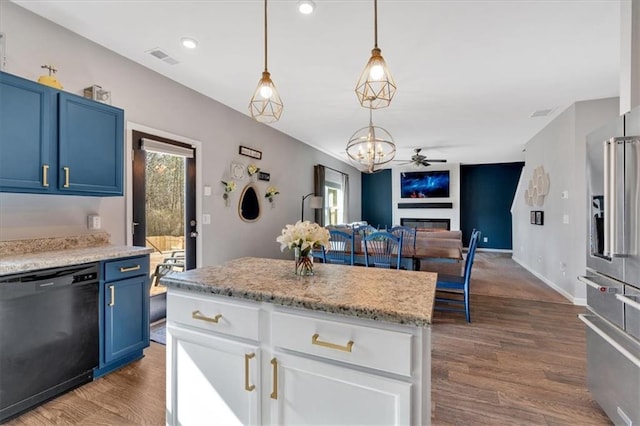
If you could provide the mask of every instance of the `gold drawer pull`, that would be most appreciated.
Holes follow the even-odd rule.
[[[273,367],[273,390],[270,395],[271,400],[272,399],[277,400],[278,396],[278,368],[277,359],[274,357],[271,361],[271,363]]]
[[[48,173],[49,165],[43,165],[42,167],[43,173],[42,187],[47,187],[49,186],[48,179]]]
[[[70,168],[68,167],[63,167],[63,169],[65,173],[65,179],[64,188],[69,188],[70,185],[69,180],[70,180],[69,176],[70,172]]]
[[[195,319],[209,322],[214,323],[218,323],[221,318],[222,318],[222,314],[218,314],[214,317],[212,318],[204,315],[198,310],[196,310],[192,312],[192,318]]]
[[[249,361],[255,357],[255,353],[250,353],[252,354],[245,354],[245,390],[250,392],[254,390],[255,389],[255,385],[250,385],[249,382]]]
[[[108,306],[112,307],[115,306],[115,287],[114,285],[110,285],[109,287],[110,291],[110,302]]]
[[[312,336],[312,344],[347,352],[352,352],[352,349],[354,342],[350,340],[345,346],[340,345],[332,343],[320,341],[318,332]]]
[[[120,267],[120,272],[122,273],[134,271],[139,270],[141,269],[141,265],[134,265],[136,266],[128,267]]]

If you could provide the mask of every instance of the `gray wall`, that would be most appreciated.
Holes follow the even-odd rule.
[[[525,164],[512,208],[513,246],[513,258],[541,279],[577,304],[585,304],[585,286],[578,282],[576,276],[585,274],[586,262],[585,256],[586,234],[586,168],[585,137],[589,132],[618,117],[619,101],[618,97],[599,100],[576,102],[526,143]],[[525,205],[524,193],[534,169],[542,165],[550,177],[550,189],[542,207]],[[544,226],[530,225],[530,210],[544,210]],[[563,191],[568,191],[568,199],[560,198]],[[562,222],[566,214],[569,220],[568,225]]]
[[[313,165],[320,163],[348,173],[350,178],[350,192],[349,221],[360,220],[361,176],[356,169],[268,126],[257,123],[249,117],[168,79],[32,13],[12,3],[2,0],[0,4],[0,30],[6,34],[7,66],[5,71],[35,81],[42,73],[40,64],[53,64],[60,70],[57,76],[66,91],[80,95],[83,88],[97,83],[112,93],[112,104],[125,109],[125,120],[158,130],[201,142],[201,184],[212,186],[213,196],[201,198],[201,211],[211,215],[212,225],[203,225],[201,234],[203,254],[200,264],[211,265],[240,256],[291,257],[288,253],[281,254],[275,239],[284,225],[299,220],[301,196],[313,191]],[[4,194],[0,195],[0,240],[54,236],[76,235],[89,232],[86,227],[86,214],[96,213],[102,215],[103,229],[111,234],[114,244],[126,243],[126,196],[111,198],[12,194]],[[263,151],[263,159],[255,164],[271,174],[271,183],[281,191],[273,210],[265,203],[263,216],[255,223],[245,223],[239,219],[236,206],[224,207],[220,180],[229,178],[230,162],[238,162],[247,165],[251,159],[237,155],[239,144]],[[236,204],[243,184],[249,183],[246,178],[232,197]],[[130,176],[127,177],[126,193],[130,192]],[[259,183],[261,193],[266,189],[267,183]],[[253,88],[247,86],[247,103]],[[313,217],[309,209],[304,216]]]

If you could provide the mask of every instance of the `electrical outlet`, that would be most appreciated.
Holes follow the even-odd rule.
[[[87,216],[87,226],[89,230],[97,230],[101,229],[101,219],[99,215],[95,215],[93,214]]]
[[[569,224],[569,216],[568,214],[564,214],[563,217],[563,224]]]
[[[483,240],[483,242],[487,243],[488,241],[488,237],[484,237]]]
[[[206,225],[211,224],[211,215],[209,214],[203,214],[202,217],[202,223]]]

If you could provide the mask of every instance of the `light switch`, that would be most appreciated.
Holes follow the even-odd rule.
[[[207,185],[205,185],[203,189],[204,191],[204,196],[211,196],[211,186]]]
[[[561,192],[561,199],[567,199],[569,198],[569,194],[567,190]]]
[[[563,224],[569,224],[569,216],[568,214],[564,214],[563,217]]]
[[[206,225],[210,224],[211,222],[211,215],[209,214],[203,214],[202,217],[202,223]]]
[[[87,226],[89,230],[97,230],[101,229],[101,219],[99,215],[88,215],[87,218]]]

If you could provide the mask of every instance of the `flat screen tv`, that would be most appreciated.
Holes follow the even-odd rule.
[[[412,172],[402,172],[400,181],[401,187],[401,198],[448,198],[450,195],[450,174],[448,170],[437,170],[432,171]]]

